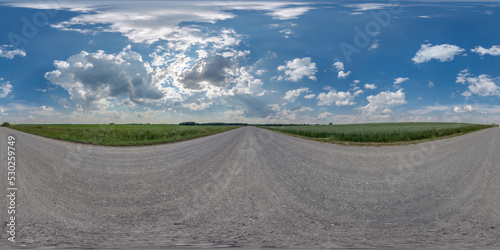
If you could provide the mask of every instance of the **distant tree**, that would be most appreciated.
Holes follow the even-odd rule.
[[[182,122],[178,125],[197,125],[197,123],[193,121],[190,121],[186,122]]]
[[[333,125],[333,123],[329,123],[329,125]]]
[[[109,123],[109,125],[115,125],[115,123]]]
[[[10,126],[10,123],[8,122],[4,122],[2,125],[2,127],[5,127]]]

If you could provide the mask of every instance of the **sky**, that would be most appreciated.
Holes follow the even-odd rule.
[[[73,0],[11,1],[0,0],[0,122],[39,124],[54,123],[175,123],[186,121],[209,122],[285,123],[337,124],[375,122],[449,122],[500,123],[500,27],[500,3],[493,1],[480,2],[452,1],[248,1],[116,1]]]

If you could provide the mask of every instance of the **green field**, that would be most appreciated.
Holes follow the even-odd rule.
[[[499,125],[488,125],[461,123],[373,123],[369,124],[326,125],[311,125],[289,126],[263,126],[266,128],[291,134],[317,139],[323,141],[328,141],[333,142],[337,141],[344,142],[374,142],[378,143],[405,142],[438,138],[440,137],[480,130]]]
[[[76,142],[100,145],[121,146],[150,145],[185,140],[214,134],[234,129],[241,126],[208,126],[204,125],[196,126],[166,125],[100,125],[15,125],[8,127],[10,128],[29,133],[51,138]]]

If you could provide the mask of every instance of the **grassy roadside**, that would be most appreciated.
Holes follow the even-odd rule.
[[[499,125],[490,125],[459,123],[374,123],[372,124],[357,124],[335,125],[286,126],[261,126],[264,128],[300,137],[324,142],[354,145],[398,145],[442,138],[459,135],[484,129],[494,127]]]
[[[15,125],[8,127],[16,130],[55,139],[63,140],[81,143],[111,146],[129,146],[150,145],[173,142],[197,138],[227,131],[237,128],[242,126],[192,126],[170,125],[110,125],[95,124],[91,125]]]

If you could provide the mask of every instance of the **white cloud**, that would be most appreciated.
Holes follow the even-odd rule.
[[[423,16],[418,16],[418,18],[430,19],[431,17],[427,15],[421,15]]]
[[[374,84],[365,84],[365,86],[363,86],[367,89],[373,90],[377,88],[378,87]]]
[[[70,57],[65,61],[55,61],[54,64],[56,70],[46,73],[45,78],[49,80],[52,84],[59,86],[68,91],[70,98],[77,106],[82,108],[103,110],[109,108],[111,100],[121,98],[123,95],[128,100],[136,104],[144,104],[150,101],[160,100],[165,94],[161,87],[161,82],[151,74],[149,67],[142,59],[141,55],[132,51],[123,51],[118,54],[107,54],[103,51],[99,51],[95,53],[90,53],[83,51]]]
[[[268,71],[265,69],[260,69],[255,71],[255,75],[260,76],[261,76],[266,72]]]
[[[324,113],[320,113],[317,117],[316,119],[326,119],[332,116],[333,116],[333,114],[329,112],[322,112]]]
[[[294,121],[300,120],[302,122],[306,120],[308,114],[315,110],[314,109],[310,107],[303,107],[296,109],[293,110],[285,109],[284,110],[280,109],[278,105],[270,105],[272,106],[274,111],[276,111],[274,115],[270,115],[266,118],[271,119],[275,119],[279,120],[283,122]]]
[[[340,79],[344,79],[350,75],[352,71],[344,72],[345,68],[343,63],[339,61],[338,61],[333,64],[333,66],[337,69],[338,73],[338,76],[336,76]]]
[[[316,95],[314,94],[308,94],[310,95],[305,95],[304,98],[307,99],[312,99],[316,97]]]
[[[8,109],[5,108],[0,106],[0,115],[3,116],[9,116],[9,113],[7,113]]]
[[[471,51],[479,54],[482,56],[484,56],[486,54],[488,54],[494,56],[499,56],[500,54],[500,47],[499,45],[495,45],[488,49],[487,49],[480,46],[476,46],[473,50],[472,48]]]
[[[339,61],[335,62],[333,65],[337,70],[338,71],[343,71],[345,68],[343,63]]]
[[[435,112],[443,112],[451,110],[451,108],[450,106],[438,105],[434,105],[432,106],[427,106],[417,109],[409,111],[408,113],[414,115],[424,115]]]
[[[257,96],[264,96],[268,91],[267,90],[263,90],[263,91],[257,94]]]
[[[187,41],[205,39],[195,25],[180,27],[180,23],[214,23],[220,20],[232,19],[236,16],[231,10],[253,10],[262,11],[278,20],[294,19],[312,9],[307,3],[267,2],[221,1],[214,3],[202,1],[144,1],[139,5],[133,2],[127,1],[110,0],[105,2],[76,0],[63,2],[59,1],[55,4],[42,3],[28,0],[29,1],[13,1],[6,4],[10,6],[39,9],[56,9],[75,12],[79,14],[68,20],[64,21],[51,26],[59,29],[84,33],[107,32],[120,33],[134,42],[151,44],[160,40],[182,40]]]
[[[416,63],[424,63],[434,59],[438,60],[442,62],[449,61],[453,60],[455,56],[462,54],[465,50],[459,47],[454,45],[446,44],[432,46],[432,44],[422,44],[421,47],[412,60]]]
[[[5,82],[1,82],[5,79],[1,78],[0,79],[0,98],[4,98],[8,96],[11,92],[13,88],[9,81]]]
[[[268,15],[272,16],[274,20],[275,19],[284,20],[295,19],[299,18],[297,17],[306,13],[310,10],[314,9],[315,8],[307,7],[291,7],[293,8],[288,8],[278,9],[272,12],[268,13]]]
[[[24,50],[20,49],[16,49],[12,50],[12,45],[0,45],[0,57],[6,58],[8,59],[12,59],[16,56],[24,57],[26,56],[26,52]]]
[[[490,10],[487,10],[483,12],[483,14],[487,15],[491,15],[494,13]]]
[[[54,111],[54,108],[52,107],[47,107],[44,105],[40,107],[41,110],[46,111]]]
[[[204,110],[208,108],[213,104],[212,102],[208,102],[198,101],[199,102],[191,103],[187,103],[182,104],[182,107],[189,108],[190,110],[201,111],[199,110]]]
[[[399,77],[395,79],[394,84],[400,84],[410,79],[406,77],[402,78],[404,77]]]
[[[224,114],[225,116],[230,118],[239,117],[244,115],[244,110],[227,110],[229,111],[225,111]]]
[[[429,81],[428,84],[428,88],[436,87],[435,86],[435,84],[431,81]]]
[[[25,117],[36,115],[38,116],[49,117],[59,116],[63,115],[61,113],[56,111],[53,107],[49,107],[44,105],[42,106],[37,106],[25,105],[27,104],[12,102],[14,103],[10,103],[8,108],[0,107],[1,111],[3,108],[3,112],[8,111],[15,111],[14,113],[17,115],[21,115]],[[4,113],[1,115],[8,115],[10,114]]]
[[[316,80],[315,74],[317,71],[316,63],[312,62],[310,57],[303,58],[296,58],[291,61],[285,61],[286,65],[280,65],[277,69],[280,71],[284,71],[286,76],[286,80],[297,81],[305,77],[307,77],[312,80]]]
[[[346,72],[342,71],[339,71],[338,74],[337,78],[338,77],[340,79],[344,79],[350,75],[351,73],[351,71]]]
[[[457,113],[468,113],[473,111],[471,110],[473,110],[471,105],[466,105],[462,106],[455,106],[453,109],[454,112]]]
[[[379,40],[375,40],[373,44],[372,43],[368,50],[373,50],[377,49],[380,45]]]
[[[48,107],[44,105],[37,108],[32,108],[32,110],[28,113],[41,116],[59,116],[63,114],[55,111],[53,107]]]
[[[236,1],[228,1],[224,2],[221,2],[218,7],[222,10],[249,10],[268,11],[267,15],[273,16],[273,19],[283,20],[296,19],[310,10],[315,9],[311,7],[305,6],[309,3],[301,2],[276,2],[268,1],[270,2]],[[291,7],[290,5],[294,5],[296,7]],[[211,4],[205,4],[210,6]]]
[[[375,95],[368,96],[367,99],[369,103],[366,106],[358,108],[363,114],[368,115],[388,114],[392,112],[391,108],[406,104],[405,98],[405,94],[402,89],[397,90],[399,91],[393,92],[385,91]]]
[[[300,88],[295,90],[291,90],[286,92],[284,97],[282,98],[290,102],[294,102],[302,93],[306,93],[309,92],[309,88],[305,87],[306,88]]]
[[[201,31],[193,26],[189,27],[178,27],[181,22],[198,22],[213,23],[219,20],[226,20],[234,17],[234,14],[222,11],[215,8],[193,2],[178,3],[168,2],[143,3],[139,6],[133,2],[113,1],[108,1],[105,5],[101,3],[92,1],[76,1],[73,3],[62,3],[62,8],[79,4],[84,6],[89,10],[66,21],[61,22],[52,26],[61,30],[74,31],[85,33],[93,33],[97,30],[103,32],[115,32],[120,33],[134,42],[151,44],[160,40],[182,40],[186,41],[203,39]],[[106,6],[113,6],[106,8]]]
[[[259,92],[257,95],[263,96],[267,91],[262,89],[263,83],[261,79],[256,79],[253,75],[249,73],[246,67],[239,67],[232,73],[235,77],[233,81],[237,85],[230,89],[229,94],[236,94],[234,93],[243,94],[253,94]]]
[[[161,114],[165,112],[164,110],[154,110],[149,107],[143,107],[143,110],[145,111],[134,111],[134,115],[139,118],[144,119],[149,119],[153,120],[158,118]],[[121,117],[121,114],[117,113],[118,114],[112,114],[117,117]]]
[[[499,82],[499,78],[492,78],[485,74],[476,77],[470,73],[468,69],[464,69],[458,74],[456,82],[459,83],[468,85],[468,90],[461,95],[468,97],[474,94],[484,96],[500,96],[500,87],[496,84]]]
[[[286,29],[279,31],[279,33],[284,34],[282,35],[286,38],[288,38],[294,34],[294,32],[290,29]]]
[[[397,6],[393,4],[375,3],[363,3],[359,4],[345,5],[347,7],[355,8],[355,12],[365,11],[381,9],[385,9]]]
[[[349,92],[342,92],[344,91],[337,92],[333,90],[332,90],[327,93],[320,93],[317,97],[319,106],[329,106],[334,103],[338,106],[353,105],[355,104],[354,100],[356,96],[364,92],[360,90],[359,90],[353,93]]]

